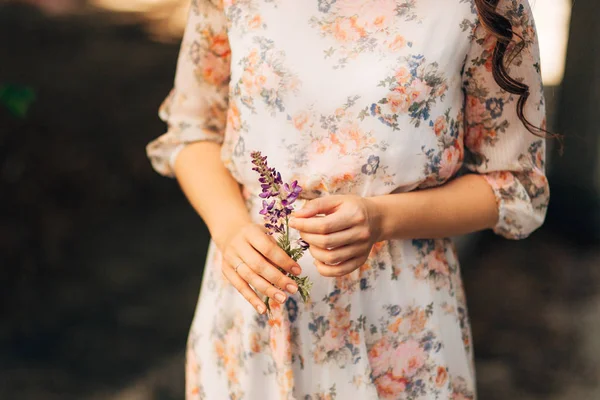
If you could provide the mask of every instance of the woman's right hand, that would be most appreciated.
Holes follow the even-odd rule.
[[[223,259],[222,272],[226,278],[261,315],[266,311],[265,303],[256,293],[260,293],[283,304],[287,297],[283,290],[293,294],[297,292],[298,286],[292,279],[278,269],[277,266],[294,275],[298,275],[302,272],[299,264],[293,260],[280,248],[272,237],[266,234],[262,226],[254,223],[249,223],[231,235],[222,248]]]

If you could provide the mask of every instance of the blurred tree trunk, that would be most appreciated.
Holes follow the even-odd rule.
[[[600,24],[598,20],[600,5],[597,0],[578,0],[573,3],[565,73],[557,109],[557,131],[565,137],[564,156],[554,154],[549,172],[552,192],[548,218],[548,222],[564,234],[582,244],[600,240],[600,212],[599,191],[600,181],[598,171],[600,144]]]

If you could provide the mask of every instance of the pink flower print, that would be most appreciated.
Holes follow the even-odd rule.
[[[439,178],[444,179],[450,178],[456,171],[460,166],[461,158],[462,157],[461,150],[456,146],[451,146],[443,151],[440,159]]]
[[[310,116],[308,112],[304,111],[301,111],[293,116],[292,118],[292,122],[294,126],[294,127],[300,131],[302,131],[309,120]]]
[[[484,65],[487,71],[491,73],[493,65],[493,52],[497,42],[497,39],[491,34],[487,34],[484,39],[482,46],[484,48],[484,52],[482,53],[481,58],[485,61]],[[511,52],[510,46],[511,47],[512,43],[508,45],[507,53],[510,54]],[[514,27],[517,29],[519,27]]]
[[[289,363],[291,359],[291,333],[289,320],[283,315],[282,305],[279,303],[274,301],[270,301],[271,317],[269,320],[270,330],[270,337],[269,342],[273,359],[277,367],[283,369],[283,367]]]
[[[398,317],[396,320],[389,324],[387,328],[389,332],[397,333],[401,324],[405,321],[404,320],[402,317]]]
[[[416,340],[410,340],[399,344],[392,355],[392,359],[395,365],[393,367],[392,372],[394,377],[413,377],[425,363],[425,353]]]
[[[445,94],[448,89],[448,87],[446,83],[442,83],[444,84],[440,84],[436,90],[435,95],[436,97],[440,97]]]
[[[368,353],[369,363],[371,367],[373,375],[377,376],[381,375],[390,369],[390,358],[392,355],[393,350],[387,338],[383,337],[372,346]]]
[[[359,345],[360,341],[360,334],[358,331],[354,330],[353,330],[349,332],[348,342],[356,346]]]
[[[512,186],[515,181],[514,176],[511,172],[505,171],[501,171],[503,172],[499,172],[485,176],[488,180],[492,180],[492,184],[497,188],[508,188]]]
[[[544,155],[544,153],[540,151],[538,151],[535,155],[534,159],[535,161],[535,166],[538,168],[542,168],[545,160]]]
[[[408,92],[406,87],[402,86],[396,88],[388,94],[387,99],[388,104],[392,113],[406,113],[411,105],[411,98]]]
[[[451,400],[473,400],[474,396],[472,395],[472,391],[467,388],[466,381],[462,378],[454,378],[451,383],[453,390]]]
[[[329,147],[330,147],[328,142],[326,139],[322,138],[317,138],[319,139],[314,139],[311,144],[311,153],[312,153],[316,155],[320,155],[324,154]],[[311,188],[311,190],[315,190],[313,189]]]
[[[532,184],[537,188],[541,188],[545,187],[548,183],[547,179],[545,175],[541,173],[536,173],[534,172],[529,174]]]
[[[242,74],[241,80],[245,90],[245,95],[253,97],[259,95],[259,87],[256,85],[255,72],[253,68],[246,68]]]
[[[326,353],[332,351],[337,351],[343,348],[345,344],[345,332],[341,330],[334,327],[330,327],[325,333],[320,342],[321,345],[323,346]]]
[[[481,151],[481,148],[487,131],[482,124],[478,124],[473,126],[469,126],[467,129],[467,134],[465,143],[467,147],[473,151],[477,152]]]
[[[238,374],[240,366],[239,359],[239,350],[241,343],[241,339],[239,333],[236,328],[231,328],[226,333],[223,340],[222,347],[222,352],[223,361],[228,380],[231,383],[238,383]]]
[[[293,370],[287,365],[284,371],[278,371],[277,376],[278,385],[280,394],[279,398],[284,399],[288,398],[292,398],[291,393],[294,387],[294,377]]]
[[[446,368],[439,366],[437,370],[435,381],[437,387],[441,387],[447,382],[448,378],[448,373],[447,368]]]
[[[315,363],[320,364],[322,364],[327,358],[327,354],[322,346],[315,346],[313,350],[313,356]]]
[[[497,39],[491,34],[487,34],[485,38],[484,39],[482,46],[484,50],[491,53],[494,49],[497,42]],[[519,26],[515,28],[519,29]]]
[[[484,103],[480,99],[476,97],[471,95],[467,95],[466,104],[466,117],[469,122],[474,124],[482,122],[485,117],[486,113],[486,108]]]
[[[280,85],[281,81],[281,77],[270,65],[265,63],[259,68],[256,79],[256,85],[260,93],[264,89],[276,93]]]
[[[201,64],[200,75],[201,73],[200,79],[201,78],[208,83],[214,85],[220,85],[224,83],[229,78],[229,74],[228,69],[225,64],[227,60],[223,58],[219,57],[212,53],[208,52],[202,59]]]
[[[254,48],[255,49],[252,49],[248,55],[248,66],[251,67],[257,66],[260,60],[259,52],[258,49]]]
[[[337,288],[339,288],[342,293],[352,293],[356,285],[356,280],[354,277],[354,273],[352,273],[335,278],[335,284]],[[344,183],[351,182],[355,180],[354,174],[344,174],[342,175],[334,176],[328,185],[329,189],[335,189],[340,187],[344,185]],[[338,294],[330,296],[330,303],[334,304],[338,300],[339,296]]]
[[[261,352],[262,348],[261,343],[261,338],[258,332],[252,332],[250,335],[249,339],[250,347],[251,352],[256,353],[257,353]]]
[[[286,88],[292,91],[293,91],[299,88],[301,84],[301,83],[300,79],[297,76],[293,75],[295,76],[290,76],[287,81]]]
[[[340,127],[340,136],[342,137],[345,144],[350,151],[359,150],[367,146],[373,142],[373,138],[369,139],[361,130],[358,122],[353,121],[345,123]]]
[[[524,38],[531,40],[533,38],[535,38],[536,32],[534,27],[533,24],[528,24],[526,29],[526,33],[524,36]]]
[[[420,333],[424,330],[428,320],[425,310],[421,308],[414,310],[410,316],[409,322],[410,326],[409,331],[412,334],[416,334]]]
[[[346,331],[350,329],[351,321],[350,316],[350,312],[345,308],[337,306],[339,307],[334,307],[330,314],[332,314],[330,320],[332,326],[343,331]]]
[[[362,26],[369,28],[382,29],[386,28],[391,23],[396,12],[396,0],[337,0],[336,5],[339,15],[346,17],[358,17],[358,23]]]
[[[405,47],[406,45],[406,41],[404,37],[400,35],[396,35],[396,37],[391,41],[387,43],[387,46],[389,50],[393,51],[397,51]]]
[[[241,124],[240,111],[237,105],[234,101],[230,101],[229,106],[227,113],[227,124],[228,128],[234,130],[232,131],[237,132],[241,129]]]
[[[373,0],[371,1],[367,1],[361,15],[361,19],[366,22],[366,25],[371,28],[384,29],[391,25],[396,12],[397,0]]]
[[[324,27],[332,32],[334,38],[340,42],[354,42],[356,41],[366,34],[363,29],[356,25],[356,16],[351,18],[338,18],[330,25]]]
[[[436,135],[439,136],[446,133],[448,125],[447,124],[446,118],[445,116],[441,116],[436,119],[436,120],[434,124],[434,130]]]
[[[493,68],[493,57],[490,55],[491,56],[487,57],[485,64],[486,71],[488,72],[492,72]],[[511,54],[509,50],[508,52],[510,54]]]
[[[449,276],[449,268],[447,263],[446,258],[441,249],[437,249],[427,255],[427,262],[429,270],[445,276]]]
[[[395,74],[395,78],[397,82],[397,84],[403,86],[407,84],[410,80],[412,76],[409,70],[405,67],[401,67]]]
[[[229,43],[227,35],[225,33],[221,33],[207,38],[210,42],[209,47],[210,51],[220,57],[225,57],[229,56],[231,52]]]
[[[425,267],[425,264],[422,262],[415,267],[414,272],[415,278],[420,279],[426,279],[428,275],[428,271]]]
[[[426,100],[429,95],[431,88],[423,81],[419,79],[414,79],[410,86],[410,98],[412,102],[420,102]]]
[[[393,400],[398,399],[398,394],[405,392],[406,388],[407,380],[404,378],[395,377],[391,372],[389,372],[377,378],[375,381],[379,398],[385,400]]]
[[[262,20],[260,15],[259,14],[255,14],[248,22],[248,28],[251,29],[259,29],[262,24]]]

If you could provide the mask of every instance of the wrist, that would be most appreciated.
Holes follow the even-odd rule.
[[[252,223],[251,218],[247,215],[241,215],[236,218],[222,218],[208,226],[211,236],[217,247],[220,251],[224,251],[227,246],[233,237],[245,226]]]
[[[373,227],[377,241],[411,238],[414,230],[414,222],[420,208],[415,201],[414,196],[408,193],[396,193],[370,197],[369,201],[373,216]]]
[[[374,242],[379,242],[387,239],[386,231],[385,204],[382,203],[380,197],[382,196],[377,196],[373,197],[369,197],[365,199],[371,232]]]

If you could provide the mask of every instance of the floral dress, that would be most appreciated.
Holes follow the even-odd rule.
[[[147,146],[149,156],[157,172],[172,177],[175,157],[186,144],[202,140],[222,143],[221,160],[242,187],[250,214],[260,224],[259,182],[251,164],[250,153],[259,149],[288,182],[296,178],[303,187],[303,200],[334,194],[376,196],[441,186],[460,171],[482,174],[495,194],[500,218],[493,231],[508,238],[523,239],[543,223],[550,193],[544,171],[545,142],[525,129],[516,112],[518,97],[501,90],[492,77],[491,58],[496,40],[480,24],[472,0],[193,0],[177,68],[174,88],[163,104],[160,113],[170,130]],[[188,342],[186,378],[187,400],[472,399],[476,398],[472,342],[459,266],[451,239],[419,239],[376,242],[365,265],[341,278],[320,277],[308,252],[299,262],[314,284],[310,301],[305,304],[294,294],[282,305],[272,304],[273,316],[259,315],[221,275],[222,257],[214,243],[210,244],[201,292]],[[501,0],[499,10],[512,22],[523,50],[511,61],[510,74],[531,88],[524,114],[533,125],[544,127],[545,115],[536,32],[528,0]]]

